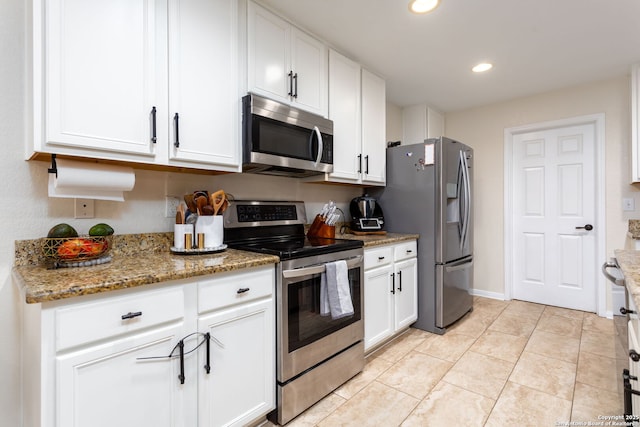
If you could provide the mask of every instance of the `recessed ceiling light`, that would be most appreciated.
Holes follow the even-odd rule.
[[[409,10],[414,13],[421,14],[427,13],[435,9],[439,5],[439,0],[411,0],[409,3]]]
[[[493,66],[493,64],[489,63],[480,63],[478,64],[472,68],[472,71],[477,73],[484,72],[490,70]]]

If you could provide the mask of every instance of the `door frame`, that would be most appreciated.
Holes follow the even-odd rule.
[[[513,185],[511,179],[513,171],[513,145],[514,135],[577,125],[594,124],[595,182],[596,191],[595,200],[595,211],[594,226],[597,230],[596,243],[596,256],[595,265],[599,265],[606,258],[605,243],[606,245],[605,193],[605,113],[598,113],[590,115],[579,116],[570,118],[536,123],[513,127],[505,128],[504,134],[504,244],[505,300],[512,300],[514,282],[513,277],[513,251],[514,247],[513,236]],[[597,314],[602,317],[609,317],[607,311],[605,278],[600,274],[595,275]]]

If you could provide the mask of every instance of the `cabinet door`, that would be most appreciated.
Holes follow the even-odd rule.
[[[167,108],[159,94],[166,92],[165,47],[162,35],[166,28],[166,14],[162,9],[162,2],[154,0],[53,0],[46,2],[44,23],[45,27],[44,97],[46,105],[44,114],[46,151],[52,151],[118,159],[116,152],[145,155],[151,158],[155,153],[155,145],[152,140],[152,107],[160,113]]]
[[[185,387],[195,382],[195,376],[187,377],[185,385],[181,385],[179,379],[180,367],[179,358],[150,360],[137,360],[142,357],[169,355],[175,345],[182,337],[183,327],[181,323],[175,325],[67,353],[60,354],[56,357],[57,373],[57,425],[67,427],[102,426],[106,427],[121,426],[181,426],[185,415],[183,407]],[[195,395],[191,395],[189,399],[195,399]]]
[[[407,260],[399,262],[395,264],[395,310],[396,314],[395,321],[395,331],[407,327],[417,320],[417,258],[412,258]]]
[[[640,64],[634,64],[631,69],[631,121],[632,129],[631,133],[632,157],[632,182],[640,182]]]
[[[293,28],[291,32],[291,69],[294,73],[293,80],[293,85],[294,103],[296,107],[304,109],[323,116],[327,116],[327,50],[324,44],[302,32]]]
[[[330,174],[332,178],[344,179],[354,181],[359,181],[362,166],[361,149],[361,139],[360,72],[360,65],[334,51],[329,51],[329,117],[334,123],[334,171]]]
[[[236,0],[169,0],[169,112],[169,158],[174,161],[179,160],[204,164],[239,167],[240,143],[238,136],[240,98],[236,84],[238,78],[237,55],[238,8]]]
[[[248,83],[249,91],[284,102],[289,102],[290,84],[289,72],[291,63],[290,54],[290,25],[285,21],[250,1],[248,7]]]
[[[199,321],[199,332],[210,332],[212,338],[210,345],[210,362],[211,370],[208,374],[200,367],[199,396],[199,426],[244,426],[271,411],[275,406],[275,317],[273,297],[221,310],[201,317]],[[198,356],[200,360],[199,367],[205,366],[206,351],[200,351]]]
[[[361,86],[362,94],[362,142],[363,170],[362,181],[366,183],[385,185],[386,153],[386,104],[385,81],[379,77],[363,69],[362,72],[362,82]]]
[[[394,295],[392,292],[392,282],[391,278],[392,270],[392,265],[365,271],[364,278],[365,283],[364,288],[364,317],[365,339],[365,351],[367,351],[390,336],[394,333]]]

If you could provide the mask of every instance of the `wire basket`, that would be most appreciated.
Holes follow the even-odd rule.
[[[97,259],[106,255],[110,250],[112,246],[112,236],[81,236],[69,238],[45,238],[43,245],[43,252],[46,257],[55,261],[64,262],[68,262],[83,261]]]

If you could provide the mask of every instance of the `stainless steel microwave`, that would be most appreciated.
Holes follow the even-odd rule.
[[[252,94],[243,97],[243,124],[242,128],[243,140],[243,172],[268,174],[283,176],[303,177],[332,172],[333,168],[333,122],[321,116],[304,111],[273,100]]]

